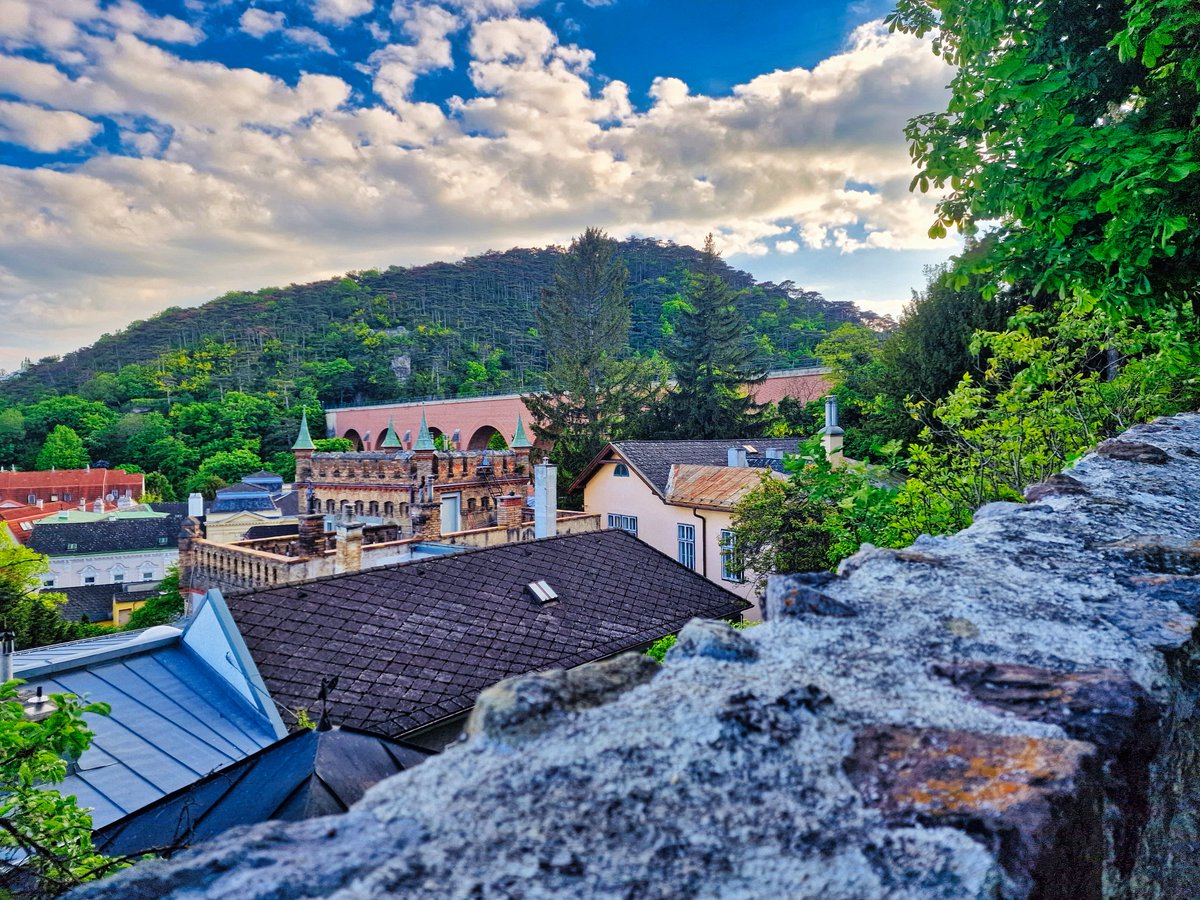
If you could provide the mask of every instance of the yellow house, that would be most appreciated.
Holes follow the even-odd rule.
[[[763,477],[784,477],[780,472],[784,452],[795,452],[796,438],[689,441],[626,441],[609,443],[576,480],[571,489],[583,488],[585,512],[601,516],[601,526],[624,530],[755,605],[746,615],[750,619],[761,618],[754,589],[740,563],[732,533],[733,509],[742,498],[761,484]]]

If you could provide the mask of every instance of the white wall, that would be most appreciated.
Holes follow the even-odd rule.
[[[111,584],[118,583],[114,576],[118,567],[124,567],[124,583],[134,583],[146,580],[142,578],[143,565],[154,572],[151,580],[158,580],[164,577],[167,568],[178,562],[178,551],[174,548],[166,548],[162,550],[142,550],[123,553],[111,553],[87,555],[53,556],[49,558],[50,573],[42,579],[54,578],[54,588],[75,587],[87,584],[86,579],[89,575],[94,578],[93,584]]]

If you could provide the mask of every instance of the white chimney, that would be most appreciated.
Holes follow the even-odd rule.
[[[189,493],[188,500],[188,509],[187,507],[188,516],[192,518],[202,518],[204,511],[204,499],[202,494],[197,492]]]
[[[97,498],[94,502],[93,507],[93,511],[96,513],[103,513],[105,508],[104,500],[101,498]]]
[[[842,451],[844,431],[838,424],[838,406],[836,396],[832,395],[826,398],[825,409],[825,426],[819,433],[822,437],[822,445],[830,464],[836,467],[845,464],[845,459]]]
[[[543,458],[542,462],[534,466],[534,515],[535,537],[539,539],[555,535],[557,530],[557,467],[549,463],[548,458]]]
[[[747,452],[745,447],[731,447],[727,449],[727,467],[743,468],[747,467]]]

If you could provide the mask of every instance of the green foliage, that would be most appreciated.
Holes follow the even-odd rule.
[[[737,302],[738,296],[718,271],[719,255],[709,234],[698,271],[688,276],[684,300],[672,313],[671,336],[662,348],[676,385],[656,411],[652,428],[658,436],[697,439],[745,436],[756,429],[752,414],[755,406],[746,386],[760,382],[766,373],[758,361],[759,352]]]
[[[45,786],[60,783],[67,774],[67,761],[78,759],[91,742],[92,734],[83,718],[85,714],[107,715],[111,709],[104,703],[84,703],[71,694],[51,694],[56,710],[40,722],[26,720],[16,689],[20,681],[10,681],[0,687],[0,849],[0,870],[35,881],[34,895],[54,896],[82,882],[103,876],[127,864],[122,861],[110,860],[98,853],[92,845],[90,813],[78,806],[76,799]],[[15,852],[20,862],[8,861]]]
[[[547,351],[545,391],[522,398],[534,419],[532,426],[540,438],[554,443],[551,457],[559,468],[560,494],[565,496],[572,480],[608,441],[617,439],[629,433],[653,394],[656,371],[648,361],[629,356],[630,306],[625,290],[628,274],[617,254],[617,244],[598,229],[589,228],[558,261],[552,287],[544,291],[537,324]]]
[[[149,599],[140,607],[132,612],[124,630],[132,630],[170,623],[179,618],[184,612],[185,604],[180,588],[180,577],[178,567],[173,565],[160,583],[158,593]]]
[[[14,633],[18,650],[74,639],[82,635],[74,623],[64,622],[57,613],[57,607],[67,601],[65,595],[55,592],[38,593],[42,583],[42,576],[49,571],[47,557],[14,543],[5,534],[0,540],[0,624]]]
[[[36,465],[39,470],[64,469],[75,469],[84,468],[90,461],[80,436],[68,426],[58,425],[50,432],[37,455]]]
[[[203,461],[196,473],[188,482],[188,492],[198,491],[202,493],[208,490],[214,491],[219,487],[238,482],[245,476],[263,469],[263,462],[256,453],[246,449],[237,449],[216,452]],[[218,480],[223,483],[213,488]]]
[[[317,452],[348,452],[354,450],[354,445],[352,441],[346,438],[336,437],[332,438],[323,438],[315,439],[313,442]]]
[[[1200,17],[1194,0],[1047,0],[1034,4],[900,0],[890,26],[918,34],[933,33],[933,50],[955,68],[947,110],[913,118],[906,132],[917,169],[913,187],[948,189],[930,233],[940,237],[951,225],[973,234],[978,222],[999,221],[1000,229],[988,252],[971,261],[969,271],[993,276],[992,290],[1002,284],[1030,284],[1036,292],[1071,299],[1085,310],[1096,304],[1136,316],[1189,304],[1200,315],[1200,233],[1194,212],[1200,208],[1200,67]]]
[[[145,475],[145,494],[143,498],[149,502],[159,502],[163,501],[170,502],[177,501],[178,497],[172,484],[165,476],[158,472],[150,472]]]

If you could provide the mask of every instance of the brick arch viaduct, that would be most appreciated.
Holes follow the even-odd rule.
[[[477,397],[398,402],[331,408],[326,412],[326,435],[348,438],[364,449],[377,449],[389,422],[393,421],[398,436],[407,449],[416,440],[423,411],[434,435],[444,435],[460,449],[484,449],[493,434],[499,433],[511,443],[519,416],[530,429],[531,417],[518,393]],[[828,391],[827,369],[811,368],[774,371],[754,391],[755,400],[764,403],[791,397],[805,402],[818,399]]]

